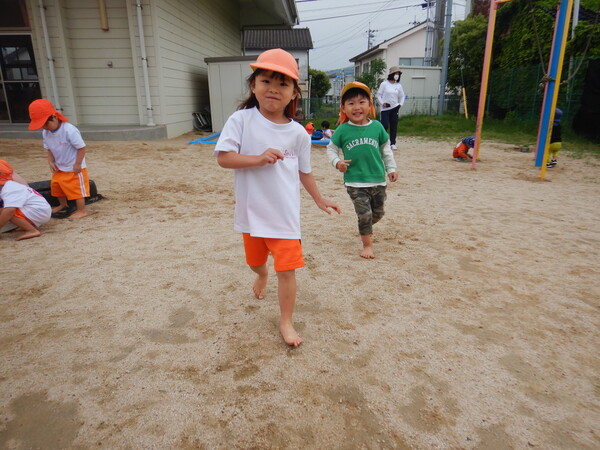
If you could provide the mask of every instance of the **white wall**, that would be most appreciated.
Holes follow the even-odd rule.
[[[98,125],[135,125],[139,124],[135,81],[127,12],[120,0],[106,0],[109,31],[103,31],[100,26],[98,3],[96,0],[63,0],[64,13],[63,20],[66,42],[69,49],[72,81],[78,112],[79,123]]]
[[[158,117],[159,123],[166,123],[168,136],[175,136],[190,130],[192,122],[192,113],[198,111],[209,104],[207,67],[204,57],[229,56],[239,55],[241,47],[241,35],[239,29],[239,15],[237,5],[233,0],[160,0],[155,8],[156,20],[155,34],[158,44],[156,59],[159,69],[158,80],[160,88],[160,103],[163,107]]]
[[[425,54],[425,50],[426,30],[423,28],[412,33],[395,42],[389,44],[386,51],[386,60],[389,68],[391,66],[399,65],[399,58],[419,57],[423,58]]]

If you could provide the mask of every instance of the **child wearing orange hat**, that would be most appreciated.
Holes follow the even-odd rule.
[[[389,136],[381,123],[370,119],[376,117],[370,89],[365,84],[358,82],[351,82],[344,87],[341,94],[340,119],[341,124],[337,128],[327,148],[327,153],[333,167],[344,174],[344,182],[358,217],[358,227],[363,247],[360,256],[366,259],[375,258],[372,241],[373,226],[384,216],[384,203],[386,199],[386,176],[392,183],[398,180],[398,174]]]
[[[5,160],[0,160],[0,198],[2,205],[0,209],[0,229],[7,223],[11,222],[25,232],[15,239],[20,240],[38,237],[41,233],[38,227],[49,221],[51,214],[51,207],[44,197],[27,185],[13,179],[14,175],[12,167]]]
[[[300,185],[301,183],[320,209],[331,215],[330,208],[340,213],[338,205],[321,196],[312,172],[310,161],[311,138],[301,125],[293,119],[300,94],[298,65],[294,57],[283,49],[271,49],[260,54],[255,62],[249,65],[254,70],[248,79],[250,95],[230,117],[225,124],[216,145],[214,155],[221,167],[234,169],[235,206],[234,215],[234,229],[243,234],[246,262],[257,276],[252,287],[256,298],[264,299],[268,276],[267,258],[272,254],[278,281],[278,293],[280,309],[279,329],[285,343],[295,348],[303,342],[293,325],[292,317],[296,301],[296,283],[295,270],[304,266],[300,237]]]
[[[89,197],[90,189],[85,157],[86,146],[77,127],[73,126],[47,99],[39,99],[32,102],[29,106],[29,113],[31,121],[29,125],[29,130],[36,130],[42,128],[43,145],[48,151],[48,162],[52,172],[51,187],[51,195],[58,198],[59,205],[52,209],[53,214],[68,209],[68,200],[75,200],[77,210],[68,217],[72,219],[79,219],[88,215],[85,206],[85,197]]]

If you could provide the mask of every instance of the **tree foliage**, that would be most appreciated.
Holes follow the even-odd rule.
[[[491,64],[490,68],[492,76],[500,71],[541,64],[542,69],[548,70],[549,61],[559,0],[512,0],[499,6],[497,14]],[[469,104],[469,110],[474,112],[480,88],[488,21],[489,0],[476,0],[473,8],[474,14],[461,21],[455,22],[451,34],[447,88],[458,91],[460,87],[465,87]],[[579,23],[575,30],[575,37],[571,40],[571,30],[568,31],[568,41],[565,54],[565,62],[571,57],[596,57],[600,55],[600,23],[598,19],[600,0],[581,0]],[[513,89],[512,95],[514,99],[525,98],[525,91],[521,96],[515,89],[535,89],[543,73],[527,85],[526,80],[509,80],[507,85],[494,87],[502,89]],[[509,112],[514,106],[506,104],[502,108]],[[520,87],[517,81],[522,81]]]
[[[373,93],[376,92],[379,86],[383,80],[383,75],[385,72],[386,67],[386,63],[380,58],[375,58],[370,62],[369,66],[369,70],[365,72],[356,78],[356,80],[365,84],[370,88]]]
[[[324,97],[331,87],[331,83],[328,76],[325,72],[313,69],[309,69],[309,75],[311,78],[311,90],[310,95],[314,98],[320,98]]]

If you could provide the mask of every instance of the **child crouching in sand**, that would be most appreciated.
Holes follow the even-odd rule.
[[[296,347],[303,342],[293,326],[292,317],[296,301],[296,284],[295,269],[304,266],[300,237],[300,182],[320,209],[331,215],[330,209],[341,212],[337,205],[321,196],[311,170],[310,159],[311,139],[302,126],[293,120],[300,91],[298,84],[298,66],[294,57],[281,49],[270,49],[259,55],[256,62],[250,65],[254,72],[247,80],[251,94],[229,118],[222,131],[214,152],[221,167],[234,169],[235,204],[234,219],[234,229],[243,234],[247,265],[258,275],[253,285],[254,296],[260,299],[264,298],[268,275],[267,261],[269,253],[273,254],[274,266],[278,280],[278,293],[280,309],[280,332],[286,344]]]
[[[38,227],[49,221],[51,214],[51,207],[44,197],[23,182],[22,177],[16,176],[16,182],[12,168],[5,160],[0,160],[0,199],[2,202],[2,208],[0,208],[0,229],[7,223],[10,222],[17,226],[23,233],[15,239],[20,240],[38,237],[41,233]]]

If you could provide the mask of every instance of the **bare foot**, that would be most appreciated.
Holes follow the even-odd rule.
[[[367,246],[369,247],[364,247],[361,253],[360,254],[361,257],[367,259],[374,259],[375,257],[372,246]]]
[[[252,286],[253,291],[257,299],[264,299],[265,295],[265,291],[267,283],[268,278],[269,277],[265,276],[264,277],[259,275],[254,282]]]
[[[41,233],[39,230],[30,230],[32,231],[28,231],[19,236],[15,239],[17,241],[38,237],[42,234]]]
[[[69,219],[80,219],[89,215],[86,211],[76,211],[67,218]]]
[[[63,205],[65,206],[58,205],[60,206],[53,207],[51,210],[52,213],[56,213],[67,209],[68,207],[68,205]]]
[[[280,332],[286,344],[294,347],[298,347],[303,341],[296,331],[291,323],[287,324],[280,323]]]

